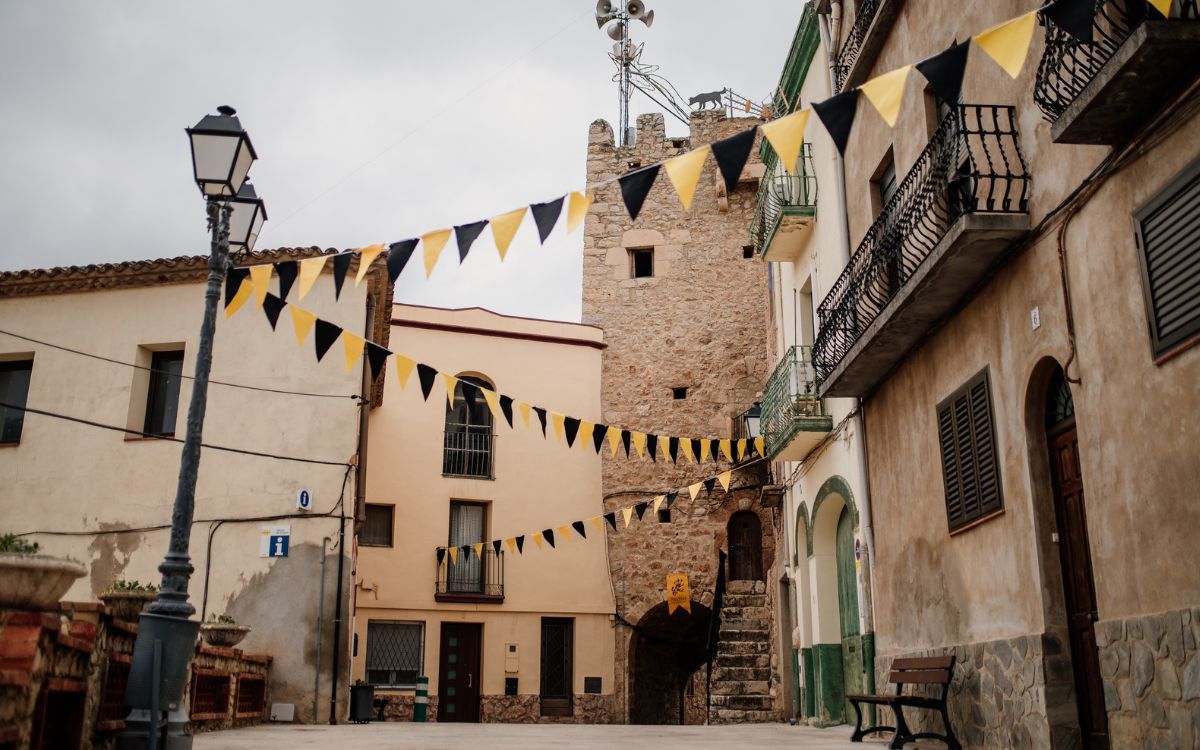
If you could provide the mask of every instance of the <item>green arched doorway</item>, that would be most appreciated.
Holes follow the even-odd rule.
[[[843,507],[837,523],[836,539],[837,582],[841,639],[842,674],[844,694],[862,694],[864,690],[864,673],[857,579],[855,538],[853,516],[848,507]]]

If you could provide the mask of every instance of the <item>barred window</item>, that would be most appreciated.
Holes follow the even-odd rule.
[[[984,369],[937,406],[937,417],[949,529],[952,534],[1004,510],[996,451],[994,423],[988,372]]]
[[[416,678],[422,671],[424,643],[424,623],[416,622],[373,621],[368,621],[367,638],[366,679],[370,684],[384,687],[411,688],[416,686]]]

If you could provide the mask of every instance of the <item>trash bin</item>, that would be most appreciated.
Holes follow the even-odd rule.
[[[350,693],[350,721],[361,724],[368,723],[372,720],[374,694],[374,685],[362,683],[351,686]]]

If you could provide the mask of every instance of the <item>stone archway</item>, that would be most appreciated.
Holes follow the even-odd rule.
[[[630,642],[630,724],[686,724],[687,688],[695,673],[706,665],[711,610],[698,602],[691,601],[691,614],[681,608],[669,615],[667,602],[661,602],[649,610],[639,621]]]

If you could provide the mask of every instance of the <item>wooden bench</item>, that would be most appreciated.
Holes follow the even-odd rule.
[[[947,711],[947,697],[956,657],[951,655],[938,657],[898,658],[893,660],[888,681],[896,687],[893,695],[847,695],[848,699],[854,708],[857,716],[852,742],[861,742],[865,735],[885,731],[893,731],[890,748],[903,748],[905,743],[923,739],[934,739],[941,740],[954,750],[962,748],[954,734]],[[928,733],[913,733],[906,723],[903,712],[904,707],[940,712],[946,734]],[[876,725],[863,729],[863,709],[860,704],[882,705],[891,708],[895,716],[896,726]],[[903,685],[941,685],[940,697],[929,697],[903,693]]]

